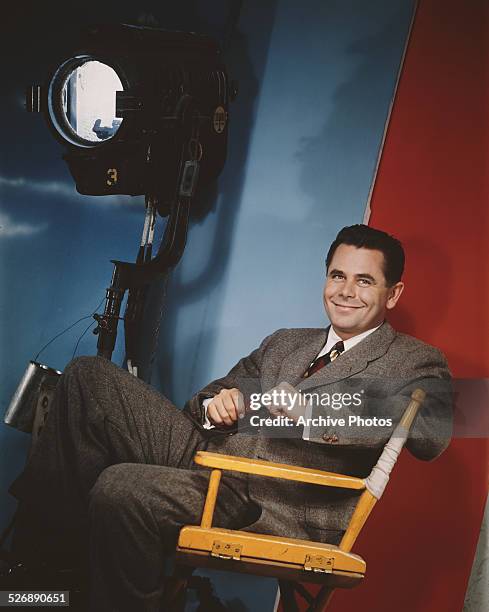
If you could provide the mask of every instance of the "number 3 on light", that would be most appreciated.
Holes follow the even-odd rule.
[[[106,183],[109,187],[117,183],[118,179],[118,173],[116,168],[109,168],[107,171],[107,178],[108,176]]]

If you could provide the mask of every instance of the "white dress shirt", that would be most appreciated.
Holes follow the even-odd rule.
[[[329,352],[336,343],[342,341],[344,345],[344,352],[352,348],[381,326],[379,325],[374,328],[368,330],[346,340],[342,340],[334,330],[332,326],[329,327],[327,339],[325,344],[321,350],[317,355],[311,364],[319,357]],[[208,398],[203,401],[204,413],[205,415],[203,425],[204,429],[211,429],[215,427],[210,421],[207,414],[207,410],[208,406],[212,400],[212,398]],[[305,440],[309,440],[309,427],[308,425],[304,427],[303,438]],[[312,408],[308,405],[305,415],[306,423],[309,416],[310,418]]]

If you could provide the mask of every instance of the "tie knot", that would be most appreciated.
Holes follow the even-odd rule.
[[[343,351],[344,353],[344,345],[343,341],[338,341],[330,350],[328,354],[330,359],[330,361],[334,361]]]
[[[306,372],[303,377],[306,378],[312,375],[328,364],[335,360],[344,350],[344,345],[342,341],[339,341],[331,348],[329,352],[315,359],[311,364]]]

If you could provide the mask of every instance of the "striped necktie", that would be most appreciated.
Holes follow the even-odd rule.
[[[344,343],[341,341],[339,341],[331,348],[329,352],[315,359],[311,364],[305,373],[303,377],[306,378],[311,376],[323,367],[328,364],[335,360],[344,350]]]

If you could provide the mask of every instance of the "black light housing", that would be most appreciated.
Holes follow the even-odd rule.
[[[159,199],[161,213],[165,213],[169,202],[174,201],[182,163],[191,160],[199,160],[199,183],[205,183],[217,177],[223,167],[226,155],[229,101],[236,93],[228,81],[226,70],[220,59],[220,49],[215,41],[202,35],[129,25],[109,25],[90,28],[82,37],[72,56],[64,60],[52,71],[44,85],[30,87],[27,98],[27,110],[43,112],[54,135],[67,148],[64,156],[80,193],[88,195],[126,194],[131,195],[151,194]],[[106,100],[111,87],[113,96],[107,118],[97,114],[104,94]],[[108,82],[103,93],[98,84]],[[95,94],[91,97],[87,90],[91,87]],[[97,80],[96,70],[103,78]],[[89,108],[96,103],[99,108]]]

